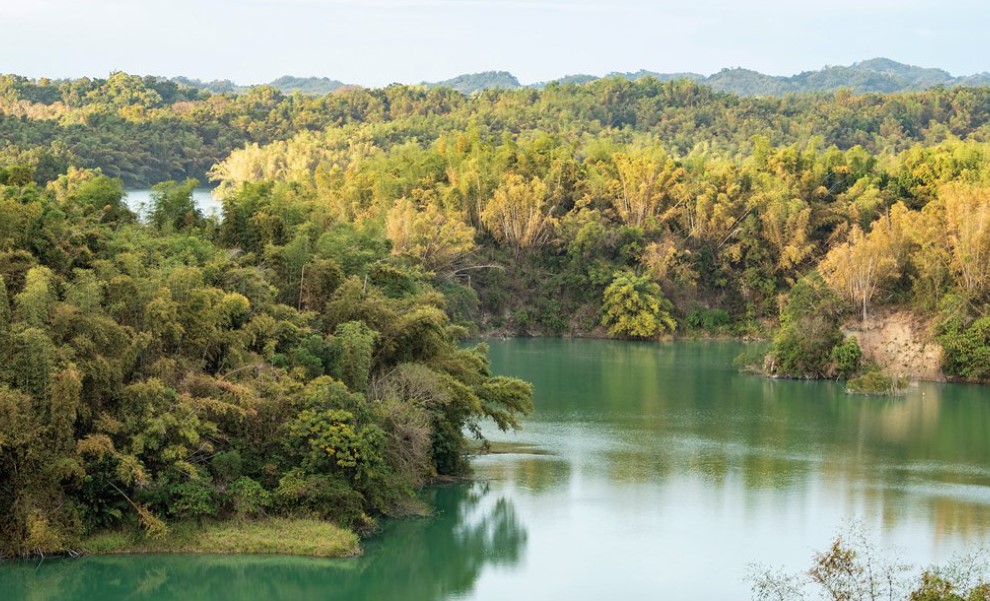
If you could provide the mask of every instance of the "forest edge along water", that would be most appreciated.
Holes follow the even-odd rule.
[[[736,341],[679,341],[664,343],[558,339],[512,339],[489,342],[493,371],[534,382],[535,410],[517,433],[503,433],[489,424],[482,430],[499,452],[473,458],[474,481],[427,488],[422,498],[435,509],[434,517],[386,522],[382,532],[366,540],[363,557],[330,562],[276,557],[170,556],[90,557],[75,561],[16,562],[0,565],[0,587],[18,599],[30,593],[37,599],[181,599],[195,582],[206,598],[274,598],[458,600],[623,598],[742,599],[749,597],[750,564],[755,561],[800,572],[850,520],[859,521],[880,549],[920,568],[985,544],[990,532],[990,449],[982,428],[990,419],[985,387],[957,384],[920,383],[898,398],[848,396],[841,383],[774,380],[739,372],[731,362],[746,346]]]
[[[958,458],[885,457],[880,451],[919,448],[897,441],[890,417],[918,405],[913,388],[901,389],[904,361],[879,361],[869,350],[888,346],[868,326],[893,311],[914,313],[921,328],[894,335],[937,343],[939,372],[958,381],[990,381],[990,191],[990,145],[986,141],[990,87],[961,87],[883,95],[840,91],[777,97],[735,96],[693,81],[615,78],[465,95],[451,89],[399,85],[307,96],[260,87],[238,93],[197,88],[185,82],[114,72],[104,79],[0,78],[0,189],[0,556],[28,558],[73,553],[94,532],[119,532],[173,544],[193,524],[224,523],[228,534],[266,517],[317,518],[355,532],[373,529],[386,516],[407,512],[427,482],[465,476],[470,433],[490,419],[509,431],[533,410],[530,384],[492,371],[487,349],[462,343],[482,333],[588,335],[647,341],[683,336],[763,337],[771,342],[740,364],[781,380],[761,383],[759,403],[732,398],[754,380],[740,380],[710,397],[740,405],[707,411],[691,390],[682,406],[650,391],[676,391],[681,380],[725,381],[724,363],[694,368],[680,343],[642,348],[686,363],[660,381],[663,364],[642,371],[614,362],[639,346],[617,345],[582,369],[610,366],[590,407],[614,397],[613,380],[630,375],[635,408],[610,400],[608,415],[581,412],[528,420],[532,432],[549,422],[589,445],[555,453],[551,443],[493,436],[501,453],[475,458],[476,469],[535,459],[575,496],[554,497],[553,510],[567,509],[587,538],[568,540],[607,569],[660,574],[655,564],[698,555],[690,538],[665,531],[667,515],[691,525],[691,510],[739,539],[773,501],[781,532],[799,533],[809,502],[825,523],[882,506],[885,519],[939,515],[983,491],[978,461],[973,481],[932,479],[957,472]],[[498,569],[510,576],[546,557],[523,489],[490,477],[466,515],[480,515],[480,541],[492,526],[510,544]],[[123,189],[157,182],[150,212],[138,218],[126,207]],[[195,187],[209,180],[223,203],[223,218],[208,218],[195,206]],[[465,589],[480,597],[507,581],[482,568]],[[608,563],[626,537],[636,558],[655,556],[651,567]],[[904,395],[849,404],[846,390]],[[721,440],[704,425],[758,432],[754,442],[737,433]],[[930,506],[886,501],[920,498],[918,484],[936,489]],[[927,417],[900,427],[922,443]],[[923,523],[923,540],[945,525]],[[952,403],[936,404],[940,424]],[[671,540],[685,547],[675,558],[669,552]],[[556,358],[530,357],[541,368]]]

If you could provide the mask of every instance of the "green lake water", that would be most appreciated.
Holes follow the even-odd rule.
[[[366,556],[351,560],[202,556],[103,557],[0,565],[0,599],[63,600],[309,599],[318,600],[457,600],[748,599],[747,566],[754,561],[802,570],[850,519],[863,523],[880,546],[895,550],[903,560],[919,565],[948,561],[954,554],[990,543],[990,387],[920,384],[898,399],[849,396],[837,383],[776,381],[739,373],[730,362],[745,347],[737,342],[679,342],[664,344],[577,340],[535,339],[490,342],[494,370],[534,382],[537,409],[519,433],[486,432],[501,452],[474,459],[477,482],[432,488],[424,494],[436,509],[436,517],[388,523],[383,532],[365,543]]]

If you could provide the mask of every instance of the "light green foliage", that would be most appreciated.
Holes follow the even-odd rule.
[[[482,383],[477,392],[482,404],[482,409],[487,417],[493,420],[501,430],[516,429],[520,427],[519,416],[527,414],[532,411],[532,386],[528,383],[518,379],[499,376],[487,380]]]
[[[264,489],[260,483],[243,475],[233,482],[228,489],[233,511],[240,517],[256,517],[262,514],[272,503],[271,493]]]
[[[4,342],[10,327],[11,311],[7,289],[4,278],[0,274],[0,342]]]
[[[56,301],[52,271],[46,267],[34,267],[27,272],[23,290],[15,296],[16,316],[17,320],[30,327],[43,327],[47,324]]]
[[[100,220],[110,222],[129,221],[135,218],[123,201],[124,193],[122,180],[105,177],[99,169],[89,170],[70,167],[67,172],[48,184],[48,189],[54,193],[56,199],[61,203],[70,203],[78,205],[86,212],[97,216]]]
[[[372,421],[371,410],[364,398],[349,391],[342,383],[324,376],[312,381],[303,392],[303,409],[287,424],[288,444],[304,457],[303,466],[308,472],[341,474],[362,486],[366,486],[386,469],[383,456],[385,439],[382,429]]]
[[[335,409],[327,409],[320,411],[308,409],[303,411],[289,424],[288,433],[292,437],[305,438],[313,453],[310,457],[311,463],[314,467],[322,464],[324,459],[332,465],[352,473],[352,477],[356,480],[369,477],[375,469],[381,467],[380,448],[383,438],[382,431],[375,426],[359,427],[353,414],[347,411]]]
[[[907,386],[907,382],[903,379],[895,375],[884,374],[881,370],[873,368],[868,370],[861,375],[848,380],[847,385],[847,391],[851,393],[859,394],[885,396],[892,396],[902,394]]]
[[[148,211],[148,218],[151,224],[163,231],[181,231],[199,226],[203,216],[192,199],[193,190],[200,184],[196,179],[188,179],[183,182],[167,181],[154,186]]]
[[[646,276],[626,271],[617,273],[611,283],[604,291],[602,325],[607,326],[613,335],[646,338],[654,337],[665,332],[673,332],[676,328],[676,322],[670,314],[673,306],[662,294],[660,287]]]
[[[66,287],[65,298],[66,303],[75,307],[84,312],[91,313],[96,312],[103,302],[103,294],[102,285],[96,273],[91,270],[75,269],[73,275],[73,281]]]
[[[8,383],[38,398],[46,397],[57,365],[57,350],[53,342],[45,330],[33,327],[16,329],[11,336],[7,347],[2,350],[3,361],[0,365],[0,372]]]
[[[335,328],[333,336],[329,340],[333,359],[331,373],[340,379],[352,390],[363,391],[367,388],[372,362],[372,355],[378,334],[360,321],[350,321],[339,325]]]

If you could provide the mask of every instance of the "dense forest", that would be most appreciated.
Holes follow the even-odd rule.
[[[758,138],[777,148],[818,138],[821,149],[862,147],[871,154],[898,152],[917,144],[929,145],[954,138],[987,139],[987,88],[938,88],[925,92],[886,95],[840,92],[776,97],[739,97],[687,80],[663,82],[647,77],[633,82],[618,76],[582,84],[552,84],[542,89],[490,90],[468,97],[444,87],[392,86],[382,89],[343,88],[325,96],[286,94],[271,86],[257,86],[242,94],[217,94],[166,79],[117,73],[105,79],[31,80],[16,76],[0,76],[0,165],[30,164],[34,179],[43,184],[72,166],[98,169],[132,187],[194,177],[203,181],[212,166],[246,145],[286,141],[299,134],[344,128],[361,129],[379,146],[410,138],[427,145],[445,133],[473,130],[488,136],[531,136],[541,133],[567,139],[601,136],[645,144],[658,141],[676,157],[704,151],[732,156],[753,153]]]
[[[296,220],[278,225],[281,241],[256,239],[258,220],[241,219],[242,209],[232,204],[222,223],[202,218],[191,202],[192,182],[157,186],[147,224],[138,223],[122,203],[121,182],[92,171],[71,169],[42,188],[8,167],[0,194],[0,476],[0,556],[72,551],[84,533],[125,525],[142,528],[151,538],[164,537],[175,520],[283,515],[327,518],[356,529],[367,527],[373,516],[401,509],[424,482],[465,472],[465,433],[485,417],[508,429],[531,404],[528,384],[490,374],[483,346],[461,345],[464,328],[451,321],[446,310],[450,301],[423,270],[389,254],[387,239],[373,225],[340,223],[324,206],[299,200],[286,207],[279,198],[257,198],[258,215],[287,207]]]
[[[490,90],[468,97],[447,88],[343,89],[327,96],[285,95],[269,86],[241,94],[216,94],[162,79],[115,73],[108,78],[57,82],[6,76],[0,80],[0,470],[0,555],[68,551],[88,532],[128,524],[162,537],[171,521],[266,514],[318,516],[360,529],[376,515],[398,510],[418,486],[441,475],[464,473],[466,439],[484,418],[511,429],[532,404],[527,384],[490,374],[483,346],[463,345],[475,333],[604,335],[651,339],[675,333],[770,337],[767,371],[794,377],[850,377],[869,368],[840,326],[886,306],[907,307],[929,317],[944,352],[944,372],[960,379],[987,380],[990,370],[990,88],[959,88],[893,95],[838,93],[743,98],[690,82],[616,78],[522,90]],[[224,207],[220,219],[204,218],[191,201],[192,189],[206,177],[215,182]],[[140,222],[122,203],[123,187],[158,182],[146,220]]]

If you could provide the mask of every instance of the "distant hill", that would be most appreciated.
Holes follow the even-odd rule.
[[[342,82],[324,77],[298,77],[285,75],[266,84],[255,84],[259,85],[268,85],[276,88],[285,94],[291,94],[297,92],[307,95],[324,95],[339,90],[347,85]],[[229,80],[215,80],[206,82],[181,76],[171,78],[172,81],[180,85],[208,91],[215,94],[233,93],[238,94],[246,92],[253,86],[246,86],[238,85]]]
[[[428,87],[446,87],[465,94],[471,94],[477,91],[496,88],[505,89],[515,89],[523,87],[515,76],[505,71],[488,71],[474,74],[464,74],[441,82],[423,82]]]
[[[324,95],[335,91],[347,85],[342,82],[324,77],[303,77],[283,76],[267,84],[277,88],[284,93],[292,93],[297,91],[307,95]]]
[[[693,73],[661,73],[643,70],[629,73],[614,72],[605,77],[620,77],[631,80],[652,77],[662,81],[686,79],[705,84],[716,90],[744,96],[764,95],[779,96],[789,93],[828,92],[847,87],[859,93],[869,92],[886,93],[922,90],[936,86],[979,86],[990,85],[990,73],[982,73],[968,76],[956,77],[941,69],[919,67],[905,64],[884,58],[876,58],[844,66],[827,66],[817,71],[807,71],[791,76],[774,76],[743,68],[724,69],[709,76]],[[554,81],[561,84],[586,83],[598,78],[590,75],[571,75]],[[549,82],[543,82],[533,87],[545,87]]]
[[[171,81],[182,86],[208,91],[215,94],[232,93],[241,93],[249,89],[249,86],[240,86],[229,80],[214,80],[208,82],[181,76],[171,78]]]
[[[844,88],[859,92],[891,93],[922,90],[936,86],[990,86],[990,72],[957,77],[942,69],[912,66],[884,58],[875,58],[844,66],[830,66],[789,76],[774,76],[743,68],[727,68],[708,76],[692,72],[664,73],[642,70],[635,72],[613,72],[603,77],[619,77],[633,81],[650,76],[661,81],[688,80],[699,82],[716,90],[744,96],[781,96],[788,93],[829,92]],[[582,74],[568,75],[552,81],[524,85],[512,74],[506,71],[489,71],[462,75],[443,81],[422,83],[427,87],[447,87],[467,95],[486,89],[517,89],[525,87],[543,88],[550,84],[582,84],[601,79],[601,76]],[[322,95],[353,86],[324,77],[305,77],[283,76],[267,84],[287,94],[298,92],[309,95]],[[239,86],[228,80],[203,81],[176,76],[172,81],[187,86],[216,93],[244,93],[252,86]]]

